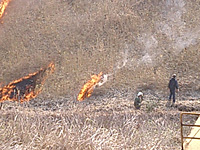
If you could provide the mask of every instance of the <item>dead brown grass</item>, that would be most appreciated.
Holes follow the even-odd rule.
[[[133,149],[140,150],[138,149],[150,150],[154,149],[165,150],[171,149],[175,150],[180,149],[180,136],[179,113],[176,108],[163,108],[163,102],[157,102],[157,105],[154,110],[148,111],[147,108],[148,103],[143,103],[141,110],[135,110],[133,106],[133,101],[122,98],[116,98],[97,100],[91,98],[90,101],[84,101],[81,103],[72,102],[67,99],[57,100],[61,102],[56,110],[45,110],[45,106],[51,107],[50,105],[39,100],[40,107],[36,107],[31,104],[27,105],[30,107],[15,105],[13,108],[12,103],[5,103],[1,111],[0,124],[0,136],[1,134],[0,145],[0,149],[35,149],[39,150],[44,149],[61,149],[59,150],[68,149],[128,149]],[[56,100],[48,100],[53,102]],[[187,121],[192,120],[187,118]]]
[[[199,80],[197,76],[199,69],[199,26],[198,9],[192,9],[198,5],[197,1],[190,3],[183,0],[179,2],[173,1],[168,2],[153,0],[149,2],[132,0],[131,1],[109,0],[103,1],[89,0],[77,0],[73,1],[69,0],[49,0],[37,2],[33,0],[19,0],[17,1],[12,1],[6,11],[7,14],[1,19],[5,22],[0,26],[0,55],[1,65],[0,82],[7,83],[37,70],[41,67],[46,66],[51,60],[55,61],[57,69],[55,73],[49,80],[43,96],[50,95],[59,96],[77,94],[82,85],[87,81],[90,75],[102,71],[105,73],[115,73],[109,84],[104,88],[112,88],[110,87],[122,88],[145,89],[154,91],[158,90],[164,92],[168,81],[172,73],[177,72],[183,95],[185,91],[194,92],[199,91]],[[116,69],[122,62],[125,51],[128,51],[128,54],[126,66],[118,70]],[[194,88],[187,89],[191,84]],[[172,17],[172,14],[178,14]],[[177,15],[180,14],[181,18]]]
[[[46,66],[52,59],[56,65],[56,71],[48,80],[42,93],[33,103],[30,107],[14,106],[10,103],[6,103],[0,111],[0,149],[83,149],[127,149],[150,150],[157,149],[176,150],[180,148],[179,114],[176,109],[160,108],[156,104],[150,102],[145,104],[141,111],[135,111],[133,107],[132,96],[141,89],[145,94],[149,93],[161,100],[167,99],[167,83],[172,73],[177,73],[180,85],[179,100],[186,99],[198,99],[200,87],[199,73],[200,69],[199,34],[200,29],[199,25],[200,19],[199,0],[190,2],[185,0],[164,1],[156,0],[145,1],[129,0],[124,1],[120,0],[47,0],[43,1],[27,0],[12,0],[2,19],[4,23],[0,25],[0,82],[7,84],[12,81]],[[78,103],[74,101],[82,85],[89,79],[91,74],[96,74],[101,71],[105,73],[113,73],[112,79],[107,84],[96,90],[90,100],[82,103]],[[126,65],[118,70],[122,63],[127,50]],[[132,95],[130,99],[124,98],[128,94]],[[54,101],[48,98],[54,96]],[[59,97],[66,97],[60,101]]]

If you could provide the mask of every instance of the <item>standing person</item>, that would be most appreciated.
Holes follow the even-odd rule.
[[[176,79],[176,74],[173,74],[173,75],[169,82],[168,87],[170,91],[169,100],[169,105],[171,102],[172,95],[173,97],[173,102],[171,106],[173,107],[175,103],[175,91],[176,89],[179,90],[178,83]]]
[[[140,109],[141,105],[141,103],[143,100],[143,93],[141,92],[140,91],[137,95],[137,96],[134,101],[134,105],[136,109]]]

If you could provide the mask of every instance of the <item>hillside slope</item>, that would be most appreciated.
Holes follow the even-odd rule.
[[[161,1],[159,0],[152,0],[148,1],[144,0],[131,0],[127,1],[115,0],[48,0],[42,1],[28,0],[16,0],[10,2],[5,14],[2,19],[3,23],[0,26],[0,59],[1,63],[0,70],[0,82],[6,84],[13,80],[33,72],[46,65],[53,60],[56,64],[56,71],[54,75],[50,77],[42,96],[50,95],[53,96],[76,95],[79,91],[82,85],[89,79],[91,74],[96,74],[100,72],[113,74],[111,79],[101,89],[106,91],[113,88],[120,89],[128,89],[134,92],[140,90],[150,91],[156,94],[166,94],[168,80],[173,73],[177,73],[181,89],[180,95],[191,97],[199,97],[200,83],[199,72],[200,42],[200,8],[200,1],[172,0]]]

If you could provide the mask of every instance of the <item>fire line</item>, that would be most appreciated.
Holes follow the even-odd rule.
[[[77,100],[80,101],[84,100],[86,98],[90,97],[94,89],[99,82],[102,78],[103,73],[101,72],[97,75],[93,75],[91,76],[91,80],[87,81],[87,84],[86,82],[80,91],[79,95],[78,96]]]
[[[48,76],[49,75],[53,73],[55,69],[55,67],[54,63],[50,63],[46,68],[42,68],[38,71],[21,78],[17,80],[15,80],[11,82],[7,85],[2,88],[0,88],[0,102],[2,102],[6,100],[15,101],[17,101],[23,103],[24,101],[28,101],[31,99],[36,97],[42,90],[44,83]]]
[[[3,15],[7,6],[11,0],[3,0],[0,4],[0,20]]]

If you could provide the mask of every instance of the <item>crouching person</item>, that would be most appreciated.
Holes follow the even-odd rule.
[[[140,91],[137,95],[137,96],[134,101],[134,105],[136,109],[140,109],[141,105],[141,103],[143,100],[143,93],[141,92]]]

